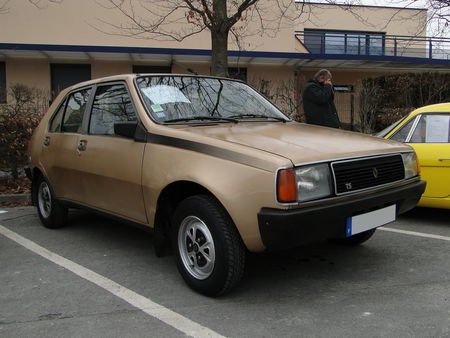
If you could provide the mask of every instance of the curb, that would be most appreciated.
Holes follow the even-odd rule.
[[[25,193],[21,194],[0,194],[0,203],[15,202],[30,202],[31,200],[31,194],[29,193]]]

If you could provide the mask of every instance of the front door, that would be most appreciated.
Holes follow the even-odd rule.
[[[420,119],[408,143],[414,148],[418,156],[421,169],[422,178],[427,181],[427,188],[423,195],[424,197],[443,198],[450,196],[450,113],[443,113],[441,114],[423,114]]]
[[[114,135],[114,123],[124,121],[137,121],[137,116],[125,83],[120,82],[97,87],[92,105],[88,132],[79,139],[79,166],[83,176],[84,201],[89,206],[135,221],[143,223],[147,223],[141,183],[142,160],[146,144]]]

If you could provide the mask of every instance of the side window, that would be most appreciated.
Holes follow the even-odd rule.
[[[392,136],[389,138],[392,140],[400,142],[405,142],[408,135],[411,129],[416,118],[413,118],[404,125]]]
[[[423,115],[416,128],[411,138],[410,143],[448,143],[450,140],[450,114],[446,115],[442,114],[430,115]]]
[[[93,103],[89,131],[90,134],[101,135],[114,135],[114,123],[117,122],[136,121],[137,119],[131,100],[125,85],[119,84],[114,84],[112,85],[98,87]]]
[[[73,93],[69,96],[65,113],[63,121],[62,132],[68,132],[77,133],[81,132],[81,129],[83,117],[89,97],[91,90],[90,88]]]
[[[62,119],[64,112],[66,104],[66,100],[65,99],[57,111],[52,118],[49,129],[50,132],[60,132],[61,130],[61,125]]]

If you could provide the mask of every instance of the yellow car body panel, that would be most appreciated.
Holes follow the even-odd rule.
[[[420,143],[415,140],[411,139],[407,144],[414,148],[418,157],[420,166],[421,176],[427,183],[426,189],[418,205],[426,207],[443,208],[450,209],[450,142],[427,142],[425,139]],[[445,116],[444,121],[450,120],[450,103],[444,103],[427,106],[417,109],[411,113],[384,137],[390,139],[395,135],[411,121],[416,119],[418,116],[429,115],[441,115]],[[432,129],[436,133],[445,133],[450,134],[450,122],[446,126],[445,123],[437,128]],[[415,122],[412,127],[413,129],[415,124],[419,124]]]

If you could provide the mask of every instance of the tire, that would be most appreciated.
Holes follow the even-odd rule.
[[[54,229],[62,227],[66,224],[68,209],[59,202],[56,198],[52,188],[49,182],[45,178],[41,176],[38,180],[36,191],[36,205],[39,217],[42,223],[45,227]]]
[[[356,246],[361,244],[365,242],[370,239],[373,235],[375,233],[376,229],[373,229],[366,231],[349,237],[332,239],[331,241],[340,245],[351,246]]]
[[[230,217],[219,203],[212,197],[205,195],[197,195],[187,198],[178,205],[173,218],[172,238],[178,270],[187,284],[196,291],[207,296],[214,297],[222,295],[230,291],[241,281],[244,270],[246,250],[243,243]]]

